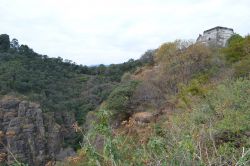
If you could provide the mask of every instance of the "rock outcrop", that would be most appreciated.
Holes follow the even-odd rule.
[[[152,113],[148,112],[138,112],[140,113],[135,113],[132,117],[136,122],[141,123],[149,123],[153,120],[154,116]]]
[[[75,119],[73,115],[66,113],[43,113],[39,105],[37,104],[17,99],[8,99],[0,101],[0,164],[3,163],[11,164],[16,162],[16,160],[34,166],[44,166],[47,161],[52,160],[56,160],[56,157],[59,155],[61,160],[65,155],[60,155],[64,151],[63,146],[64,139],[68,139],[74,136],[74,132],[71,126]],[[58,124],[55,119],[61,119],[62,124]],[[73,154],[70,149],[66,150],[69,151]]]

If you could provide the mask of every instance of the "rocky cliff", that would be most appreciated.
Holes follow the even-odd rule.
[[[15,163],[16,160],[34,166],[43,166],[47,161],[56,160],[61,160],[67,155],[71,155],[74,153],[73,150],[66,149],[67,153],[64,152],[63,145],[64,139],[69,139],[70,137],[74,137],[74,132],[71,127],[75,120],[74,115],[67,113],[43,113],[39,105],[38,104],[11,98],[13,99],[6,99],[0,101],[0,163],[6,163],[10,164]],[[62,123],[60,126],[57,122],[56,124],[56,119],[60,119]]]

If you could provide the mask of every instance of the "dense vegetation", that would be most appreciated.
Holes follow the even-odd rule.
[[[19,46],[18,40],[14,39],[10,42],[8,35],[0,35],[0,95],[18,95],[41,103],[44,111],[72,111],[76,113],[79,122],[83,122],[86,113],[88,113],[85,131],[83,127],[75,126],[75,130],[83,135],[83,140],[77,156],[69,158],[63,165],[112,165],[116,166],[137,165],[231,165],[243,166],[250,165],[250,36],[243,37],[236,35],[230,38],[226,48],[220,48],[208,47],[201,44],[178,41],[163,44],[158,49],[146,52],[140,60],[131,60],[123,64],[106,66],[102,65],[91,67],[77,65],[68,60],[60,58],[51,58],[36,53],[26,45]],[[140,124],[132,115],[139,112],[152,113],[152,121]]]
[[[14,39],[10,42],[9,35],[4,34],[0,36],[0,95],[17,95],[25,97],[32,101],[36,101],[40,103],[44,111],[72,111],[76,113],[78,122],[83,122],[85,114],[89,111],[95,110],[103,100],[105,100],[111,91],[120,81],[124,72],[133,72],[138,67],[151,62],[148,56],[139,60],[130,60],[122,64],[113,65],[113,64],[108,66],[102,65],[90,67],[78,65],[68,60],[64,60],[60,57],[56,58],[50,58],[45,55],[41,55],[35,52],[26,45],[19,45],[18,40]]]
[[[68,165],[123,165],[200,165],[233,165],[242,166],[250,164],[250,70],[249,66],[250,62],[250,40],[249,36],[241,37],[237,35],[232,37],[229,41],[228,47],[224,48],[211,48],[200,44],[184,43],[179,41],[163,44],[156,52],[154,56],[155,64],[151,66],[145,66],[126,77],[125,81],[119,86],[115,88],[96,114],[96,118],[88,132],[84,133],[84,143],[77,157],[69,158]],[[157,115],[151,123],[139,123],[133,118],[132,114],[141,111],[151,112]],[[120,123],[120,128],[113,124],[114,116],[117,117]],[[119,114],[124,114],[125,111],[130,117],[124,117],[120,119]],[[78,131],[83,131],[79,127]]]

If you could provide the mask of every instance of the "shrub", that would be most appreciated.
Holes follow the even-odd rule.
[[[132,76],[130,72],[125,72],[127,73],[124,73],[121,79],[121,82],[126,82],[131,80],[131,76]]]
[[[235,76],[238,77],[245,77],[249,75],[250,75],[250,54],[248,55],[240,61],[234,64],[233,67],[235,71]]]
[[[106,102],[106,107],[109,111],[110,110],[115,113],[123,113],[121,112],[127,113],[132,110],[129,110],[129,105],[131,101],[132,100],[130,100],[139,82],[137,81],[131,81],[122,84],[113,90],[108,98]]]
[[[173,59],[174,53],[175,55],[178,48],[178,43],[176,42],[168,42],[170,43],[165,43],[161,45],[159,49],[157,51],[155,57],[155,61],[159,63],[160,61],[160,63],[164,63],[170,60],[171,60],[172,57]]]
[[[247,36],[244,38],[239,35],[235,35],[231,37],[228,42],[228,47],[224,49],[223,48],[223,52],[225,53],[226,60],[230,63],[233,63],[238,61],[240,60],[247,55],[249,55],[250,51],[250,36]]]

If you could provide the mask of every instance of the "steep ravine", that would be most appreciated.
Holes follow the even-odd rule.
[[[31,102],[21,100],[14,98],[9,98],[11,99],[0,100],[0,164],[11,164],[16,162],[16,161],[28,164],[34,166],[41,166],[45,165],[47,161],[63,160],[67,156],[74,155],[73,149],[69,148],[63,148],[64,139],[68,139],[74,136],[74,132],[71,126],[75,122],[75,118],[73,114],[67,113],[43,113],[39,105]],[[63,121],[62,125],[57,124],[55,119],[62,119]]]

